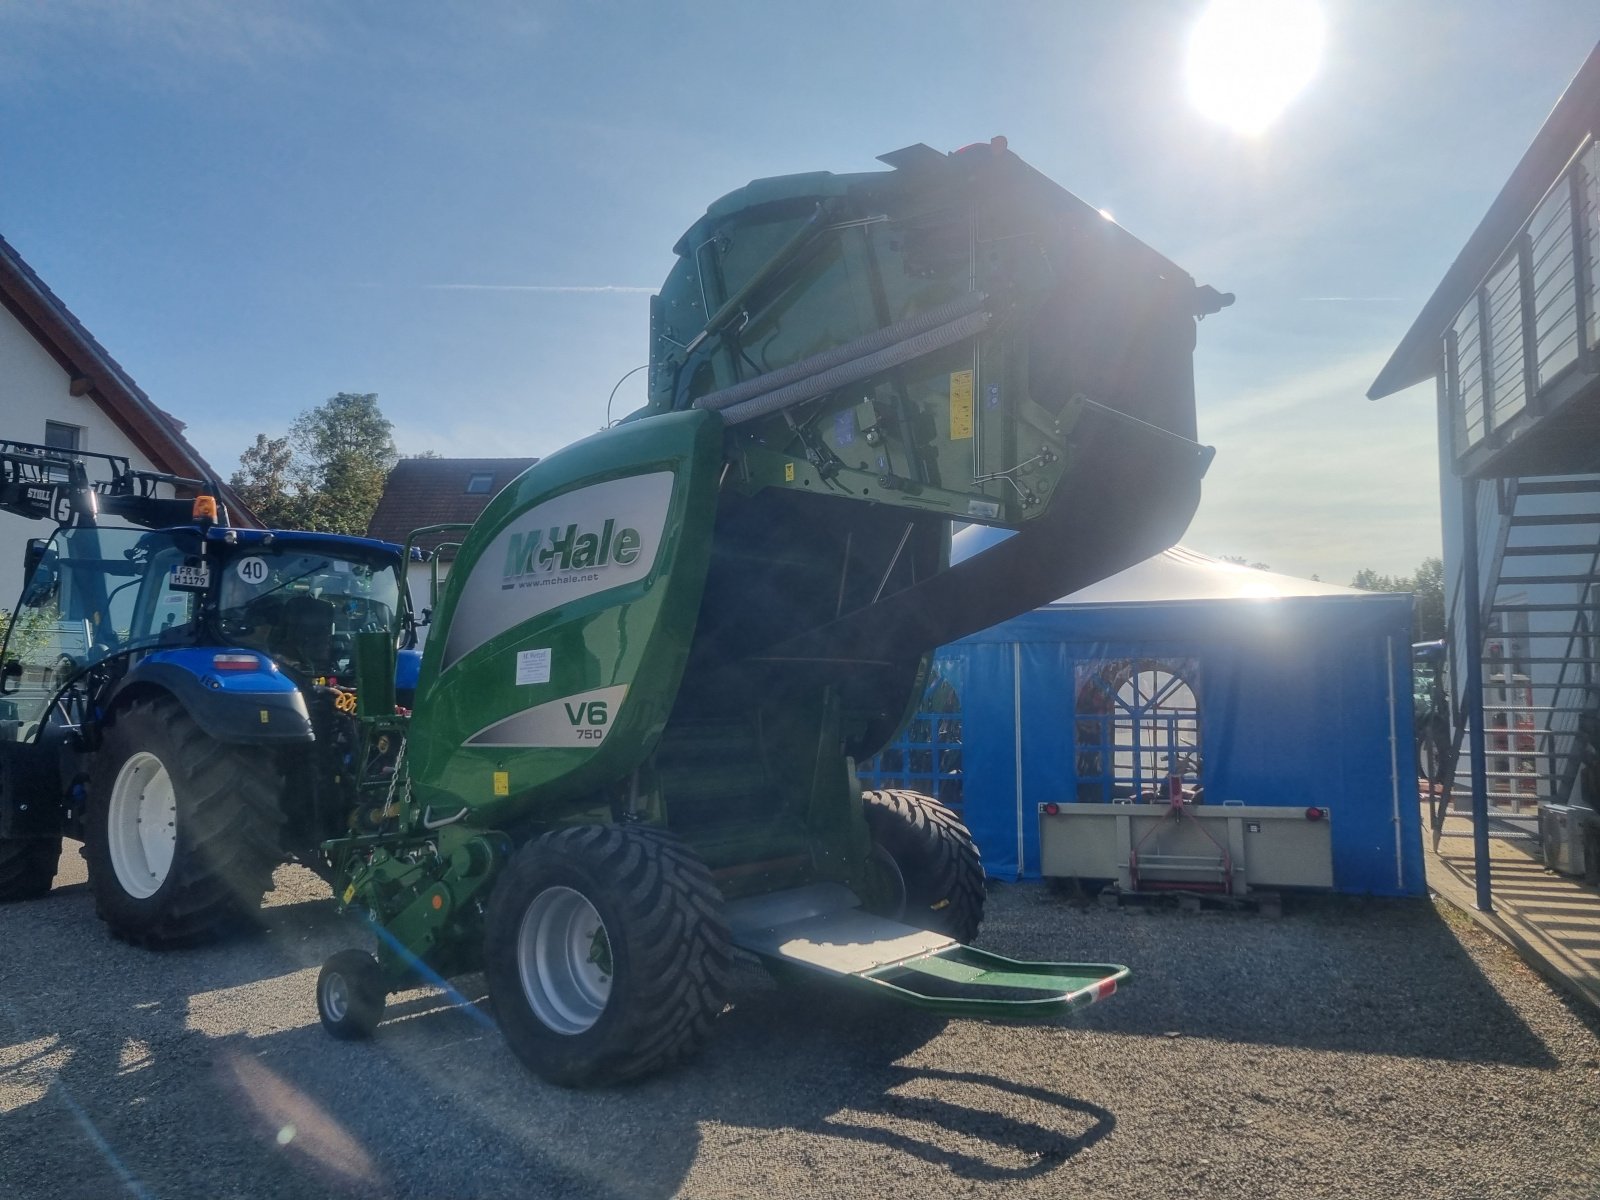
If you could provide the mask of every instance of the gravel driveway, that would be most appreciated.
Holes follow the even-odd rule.
[[[706,1054],[679,1072],[617,1090],[576,1094],[540,1084],[516,1066],[470,987],[468,1006],[427,990],[394,998],[375,1043],[336,1043],[317,1026],[311,992],[323,957],[360,939],[333,918],[325,887],[298,868],[280,871],[263,937],[160,956],[113,943],[96,919],[73,853],[51,899],[0,909],[0,1197],[594,1196],[599,1197],[903,1196],[1378,1197],[1593,1197],[1600,1193],[1600,1027],[1552,992],[1497,943],[1424,903],[1329,899],[1292,905],[1285,917],[1081,908],[1037,885],[994,885],[982,945],[1020,957],[1126,961],[1136,979],[1113,999],[1052,1026],[1016,1026],[938,1019],[826,990],[780,991],[748,968]]]

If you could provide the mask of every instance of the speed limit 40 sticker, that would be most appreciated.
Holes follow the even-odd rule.
[[[252,556],[241,559],[237,563],[235,569],[237,575],[244,583],[252,585],[259,585],[267,580],[269,573],[269,569],[265,559],[258,556]]]

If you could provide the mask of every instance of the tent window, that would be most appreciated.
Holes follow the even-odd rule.
[[[959,811],[963,800],[963,728],[961,698],[952,676],[958,673],[959,663],[950,662],[936,668],[918,710],[902,734],[876,757],[857,767],[862,781],[868,788],[899,787],[922,792]]]
[[[1175,779],[1187,798],[1199,799],[1203,793],[1200,707],[1197,691],[1198,663],[1191,659],[1141,659],[1079,664],[1075,722],[1077,757],[1078,799],[1084,802],[1115,800],[1158,802],[1167,798]]]

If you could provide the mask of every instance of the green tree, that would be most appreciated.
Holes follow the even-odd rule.
[[[1359,570],[1349,585],[1362,590],[1397,593],[1410,591],[1414,598],[1413,640],[1418,642],[1438,640],[1445,636],[1445,615],[1442,558],[1429,557],[1424,559],[1412,576],[1396,576],[1382,575],[1369,568]]]
[[[304,462],[303,488],[313,499],[311,529],[350,534],[363,534],[381,495],[387,474],[398,458],[392,438],[392,426],[379,409],[376,394],[341,393],[300,415],[290,428],[290,441]]]
[[[233,489],[269,528],[308,528],[310,507],[300,489],[292,450],[287,437],[273,438],[258,434],[253,445],[240,456],[240,469],[233,474],[230,483]]]
[[[380,497],[387,475],[398,457],[392,438],[392,425],[379,410],[376,394],[341,393],[299,415],[284,438],[257,434],[256,443],[241,455],[240,468],[230,483],[270,527],[363,534]]]

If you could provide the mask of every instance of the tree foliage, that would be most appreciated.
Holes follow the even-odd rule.
[[[379,410],[376,394],[341,393],[298,415],[285,436],[273,438],[261,433],[240,458],[240,469],[232,475],[231,485],[269,527],[355,534],[363,534],[380,497],[388,473],[398,457],[392,438],[392,425]]]
[[[1438,640],[1445,636],[1445,614],[1442,558],[1429,557],[1424,559],[1412,576],[1392,576],[1380,574],[1369,568],[1360,569],[1349,585],[1357,589],[1381,592],[1411,592],[1414,597],[1413,639],[1418,642]]]

